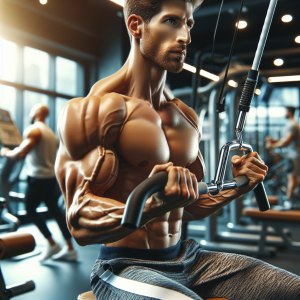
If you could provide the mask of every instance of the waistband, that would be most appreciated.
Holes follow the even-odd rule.
[[[167,248],[161,249],[140,249],[121,247],[108,247],[101,245],[100,248],[100,252],[98,258],[102,260],[107,260],[119,258],[131,258],[144,260],[159,261],[163,261],[176,259],[180,255],[182,248],[182,244],[180,239],[176,245]]]

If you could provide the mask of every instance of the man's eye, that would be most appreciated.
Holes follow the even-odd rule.
[[[193,27],[191,23],[187,23],[187,27],[190,29]]]
[[[174,25],[176,24],[176,20],[174,19],[170,19],[166,20],[166,22],[171,24]]]

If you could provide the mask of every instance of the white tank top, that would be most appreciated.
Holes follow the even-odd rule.
[[[54,167],[56,155],[56,153],[58,146],[58,141],[52,129],[42,122],[38,122],[34,124],[40,129],[41,135],[41,139],[27,155],[25,160],[27,167],[27,175],[31,177],[38,178],[51,178],[55,177]]]

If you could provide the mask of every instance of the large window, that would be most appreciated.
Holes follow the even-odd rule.
[[[49,65],[50,61],[49,54],[45,52],[35,49],[28,47],[24,47],[24,84],[30,86],[42,89],[49,89]]]
[[[16,88],[9,86],[0,84],[0,108],[9,111],[10,114],[12,119],[15,120],[16,120],[17,105],[17,100],[16,102],[17,97],[16,92],[17,92]]]
[[[57,97],[55,101],[55,130],[57,134],[57,128],[58,118],[61,111],[67,102],[68,101],[64,98]]]
[[[74,96],[76,95],[77,91],[77,71],[78,67],[76,63],[76,62],[60,57],[56,57],[56,92],[64,94],[68,94]]]
[[[29,114],[31,109],[34,104],[39,103],[49,106],[50,114],[46,121],[49,126],[57,133],[57,122],[59,114],[64,105],[73,97],[83,96],[83,88],[84,84],[83,79],[83,69],[78,62],[59,56],[55,56],[50,53],[24,45],[19,45],[11,41],[0,39],[0,108],[4,109],[9,111],[13,120],[17,123],[21,133],[30,125],[30,119]]]
[[[17,46],[15,43],[1,39],[0,40],[0,79],[7,80],[7,81],[16,82],[17,80]]]

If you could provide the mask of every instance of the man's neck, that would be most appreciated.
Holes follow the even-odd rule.
[[[45,122],[45,118],[35,118],[34,123],[34,124],[38,122],[46,123]]]
[[[150,102],[155,108],[158,108],[162,100],[164,99],[163,92],[165,85],[167,71],[160,68],[159,66],[155,65],[150,61],[142,56],[139,46],[139,41],[133,39],[131,51],[128,59],[124,67],[126,70],[126,76],[128,83],[126,93],[128,96],[136,98],[143,99]]]

